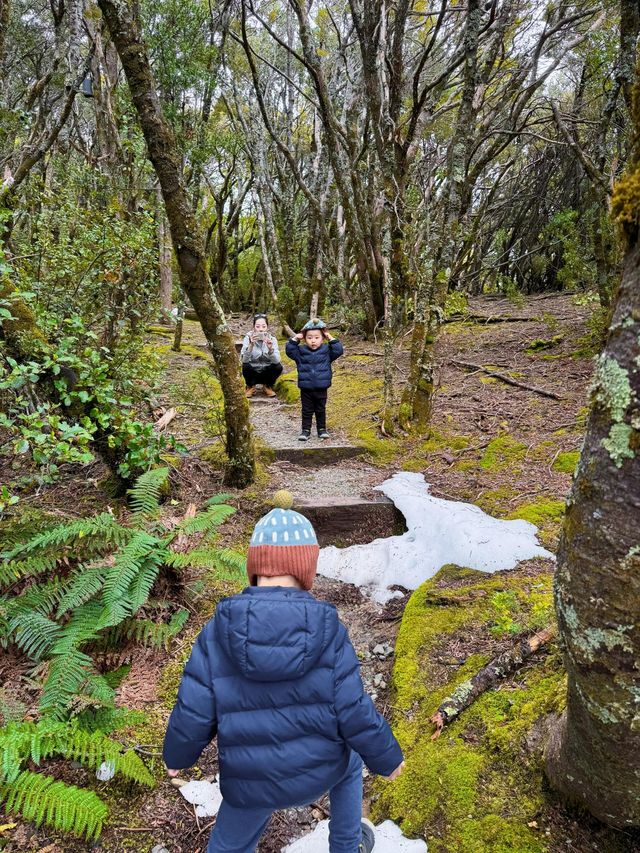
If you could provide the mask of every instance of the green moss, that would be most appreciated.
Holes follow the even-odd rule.
[[[482,492],[477,498],[475,502],[481,509],[490,515],[495,516],[503,516],[509,512],[509,502],[513,499],[517,492],[512,486],[501,486],[499,488]]]
[[[404,751],[407,769],[393,785],[375,782],[374,819],[389,817],[399,822],[406,833],[427,838],[430,853],[483,853],[488,850],[540,853],[548,849],[546,841],[529,825],[546,807],[540,757],[525,749],[525,738],[543,715],[562,710],[566,690],[560,655],[555,649],[538,663],[524,668],[506,684],[483,694],[434,741],[430,718],[441,702],[492,658],[495,641],[492,632],[498,610],[507,607],[527,630],[548,618],[551,605],[551,575],[542,572],[538,577],[516,571],[494,576],[457,566],[447,566],[410,596],[398,636],[393,681],[395,690],[393,727]],[[464,657],[465,643],[475,652]]]
[[[520,505],[510,513],[509,518],[514,519],[523,519],[532,523],[539,527],[549,521],[559,521],[563,517],[565,505],[564,501],[540,499],[537,501]]]
[[[278,395],[278,397],[288,404],[295,404],[299,402],[300,398],[300,393],[297,384],[297,372],[289,372],[280,376],[274,385],[274,389]]]
[[[480,461],[480,467],[489,471],[499,471],[507,468],[514,469],[515,463],[524,459],[528,447],[524,443],[519,442],[509,435],[501,435],[491,441],[485,449]]]
[[[564,335],[560,334],[548,339],[536,339],[530,342],[524,351],[530,354],[552,348],[560,344],[564,339]]]
[[[580,457],[580,451],[566,451],[558,454],[552,466],[555,471],[572,474],[574,472]]]

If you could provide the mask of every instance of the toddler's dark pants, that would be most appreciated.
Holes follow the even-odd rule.
[[[315,414],[317,431],[319,432],[326,429],[326,408],[328,392],[327,389],[300,389],[302,409],[302,429],[311,432],[313,415]]]
[[[277,379],[283,371],[283,367],[281,363],[269,365],[263,369],[258,370],[247,363],[243,363],[242,370],[247,387],[252,387],[258,384],[264,385],[268,387],[272,387]]]
[[[362,760],[357,753],[352,752],[351,759],[344,777],[329,791],[331,814],[329,825],[329,853],[357,853],[362,836],[361,831],[362,797]],[[254,853],[257,844],[272,814],[272,810],[267,808],[237,808],[230,805],[223,800],[209,842],[207,853]],[[312,798],[313,802],[323,794],[319,791],[319,796]]]

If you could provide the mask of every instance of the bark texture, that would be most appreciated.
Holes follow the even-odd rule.
[[[640,168],[637,158],[631,173],[620,184],[625,205],[633,205],[627,230],[628,246],[623,275],[605,348],[597,363],[587,430],[576,478],[568,501],[555,578],[555,603],[568,674],[567,709],[547,746],[546,767],[550,782],[571,801],[580,804],[605,823],[621,828],[640,825],[640,586],[640,431],[640,252],[637,227],[640,198],[636,189],[629,198],[629,190],[639,184]],[[626,217],[627,206],[618,213]]]
[[[249,412],[233,337],[227,325],[222,308],[211,285],[203,235],[197,224],[192,206],[185,189],[178,150],[173,132],[162,113],[146,49],[141,35],[139,23],[132,13],[130,5],[122,0],[99,0],[98,4],[106,21],[122,63],[147,145],[150,159],[160,183],[178,266],[180,281],[198,316],[213,356],[225,403],[226,445],[229,464],[225,479],[228,484],[243,487],[254,479],[255,456],[249,421]]]

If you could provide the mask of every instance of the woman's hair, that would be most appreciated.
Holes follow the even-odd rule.
[[[255,327],[255,323],[260,319],[264,319],[268,327],[269,323],[269,322],[267,314],[263,313],[258,313],[253,315],[253,324]]]

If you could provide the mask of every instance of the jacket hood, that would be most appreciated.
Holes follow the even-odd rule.
[[[223,600],[217,607],[214,620],[217,642],[247,679],[264,682],[291,680],[303,677],[315,664],[338,630],[338,617],[335,607],[317,600],[309,592],[281,587],[248,587],[242,594]]]

